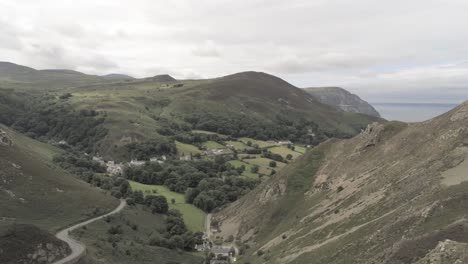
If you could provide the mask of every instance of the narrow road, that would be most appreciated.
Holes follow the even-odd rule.
[[[94,222],[103,218],[117,213],[124,209],[126,205],[126,201],[122,199],[118,207],[112,211],[104,215],[94,218],[88,220],[67,228],[58,232],[56,235],[57,238],[67,243],[72,251],[70,255],[64,258],[53,263],[54,264],[65,264],[74,263],[81,257],[85,250],[85,246],[76,240],[69,236],[69,233],[76,229]]]

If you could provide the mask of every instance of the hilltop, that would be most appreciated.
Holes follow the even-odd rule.
[[[159,75],[154,77],[141,79],[109,79],[66,70],[50,70],[40,71],[9,63],[1,63],[7,68],[3,74],[0,70],[0,93],[3,97],[0,103],[0,121],[34,137],[46,136],[58,141],[65,140],[74,145],[78,143],[89,152],[109,158],[121,160],[125,159],[126,145],[152,141],[170,143],[178,135],[191,136],[191,130],[203,130],[235,137],[248,137],[261,140],[288,140],[307,145],[315,145],[327,138],[333,137],[346,138],[355,135],[368,124],[381,119],[371,116],[337,110],[321,102],[303,90],[296,87],[277,77],[262,72],[244,72],[213,79],[197,80],[177,80],[168,75]],[[48,125],[59,121],[76,130],[47,129]],[[71,123],[81,119],[85,126]],[[92,135],[92,141],[88,140],[85,135]]]
[[[125,74],[121,74],[111,73],[113,74],[102,75],[101,77],[106,79],[121,80],[127,80],[136,79],[133,77]]]
[[[169,78],[165,79],[144,79],[121,83],[81,87],[68,91],[72,96],[67,100],[75,109],[93,109],[107,114],[104,126],[110,130],[101,145],[100,154],[117,153],[108,146],[120,146],[133,142],[139,142],[189,132],[195,128],[237,137],[251,137],[262,140],[273,139],[287,139],[308,144],[315,144],[324,138],[333,136],[348,137],[356,134],[369,123],[379,119],[361,114],[341,112],[323,104],[302,90],[274,76],[262,73],[246,72],[213,79],[201,80],[175,81]]]
[[[423,263],[430,259],[432,263],[446,263],[443,259],[451,259],[457,263],[466,263],[468,224],[466,217],[466,199],[468,195],[468,169],[466,159],[468,155],[468,101],[453,110],[426,122],[410,124],[395,122],[369,125],[367,129],[352,139],[340,140],[330,140],[321,144],[241,199],[214,216],[221,232],[215,236],[238,238],[236,242],[243,254],[240,260],[255,263]]]
[[[306,91],[315,97],[321,102],[331,106],[338,110],[341,110],[347,112],[359,113],[377,117],[380,117],[380,115],[375,108],[365,101],[358,96],[342,88],[338,87],[314,87],[310,88],[304,88]]]

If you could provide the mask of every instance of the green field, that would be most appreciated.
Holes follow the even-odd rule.
[[[250,138],[244,137],[242,138],[239,139],[239,140],[244,143],[245,143],[246,145],[249,140],[252,144],[256,144],[261,148],[265,148],[275,146],[275,144],[267,142],[267,141],[258,140]]]
[[[267,149],[273,153],[281,155],[282,157],[286,159],[287,155],[290,154],[292,155],[293,159],[294,159],[298,157],[303,154],[296,151],[294,151],[290,149],[285,146],[276,146],[278,147],[274,147]]]
[[[233,160],[228,162],[229,163],[236,168],[240,167],[240,166],[244,165],[246,168],[242,174],[242,175],[247,177],[250,178],[255,179],[259,179],[259,175],[251,172],[251,169],[253,165],[242,161],[237,160]]]
[[[261,167],[270,167],[269,164],[272,160],[267,158],[259,157],[260,158],[250,159],[246,159],[243,161],[253,165],[255,164],[260,166]],[[285,163],[276,161],[277,166],[276,167],[275,169],[279,169],[284,167],[286,165]]]
[[[190,231],[204,231],[204,225],[206,216],[204,212],[191,204],[187,204],[185,201],[184,195],[182,194],[170,191],[167,187],[159,185],[147,185],[139,183],[133,181],[129,181],[131,187],[133,191],[140,190],[146,195],[156,194],[165,196],[168,201],[169,207],[175,209],[179,210],[183,215],[184,221]],[[175,200],[175,204],[170,203],[173,198]]]
[[[208,149],[224,149],[225,147],[225,146],[213,141],[206,141],[208,142],[204,142],[202,145]]]
[[[307,150],[307,148],[302,146],[295,145],[294,147],[296,152],[298,152],[304,154]]]
[[[247,145],[240,141],[226,141],[226,144],[231,145],[237,150],[240,151],[252,149],[252,147],[247,146]]]
[[[179,154],[180,155],[185,154],[183,155],[188,155],[193,154],[191,155],[198,154],[202,154],[203,152],[202,150],[198,149],[199,148],[195,146],[190,144],[186,144],[181,142],[175,141],[177,150]]]

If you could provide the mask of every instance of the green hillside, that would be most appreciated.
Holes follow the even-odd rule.
[[[220,223],[220,231],[216,237],[237,237],[236,244],[242,253],[238,260],[242,263],[291,263],[298,264],[379,263],[447,263],[466,263],[468,225],[466,217],[468,190],[467,142],[466,123],[468,119],[468,101],[450,112],[429,121],[409,125],[402,123],[373,124],[357,136],[348,140],[334,140],[328,141],[308,151],[273,177],[213,217]]]
[[[102,214],[118,205],[118,201],[97,188],[92,187],[60,169],[52,163],[52,155],[62,152],[58,149],[46,144],[35,141],[3,127],[13,144],[12,146],[0,146],[0,168],[0,186],[1,190],[0,195],[2,202],[0,206],[1,216],[14,219],[19,223],[33,224],[47,230],[56,231],[60,228],[70,224],[90,217],[97,214]]]

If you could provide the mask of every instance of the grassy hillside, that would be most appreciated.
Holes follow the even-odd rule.
[[[105,127],[110,131],[102,143],[101,152],[106,154],[115,153],[115,148],[131,142],[153,139],[190,132],[205,131],[238,137],[253,137],[257,139],[288,139],[315,144],[328,135],[343,137],[354,135],[376,118],[363,115],[338,112],[329,107],[318,102],[310,95],[278,78],[262,73],[243,73],[216,79],[195,81],[180,81],[171,84],[158,82],[146,79],[114,84],[96,85],[69,90],[72,96],[67,100],[76,109],[91,109],[106,113]]]
[[[1,217],[15,218],[18,223],[33,224],[50,231],[56,231],[60,228],[70,224],[90,217],[94,215],[103,213],[117,206],[118,201],[96,188],[92,187],[69,174],[54,166],[51,159],[53,155],[57,154],[61,151],[49,145],[35,141],[3,127],[9,137],[13,142],[13,146],[0,146],[0,165],[1,169],[0,174],[0,195],[2,202],[0,206]]]
[[[239,261],[254,263],[416,263],[446,263],[442,259],[466,261],[468,225],[466,218],[468,187],[466,159],[468,155],[468,137],[466,126],[468,119],[468,102],[454,110],[428,122],[408,125],[403,123],[373,124],[356,137],[348,140],[332,140],[324,143],[303,155],[276,175],[214,217],[221,221],[221,233],[215,235],[226,238],[231,235],[237,238],[236,243],[243,253]],[[450,253],[440,255],[444,246]],[[454,242],[445,242],[446,238]]]
[[[117,215],[107,219],[98,221],[86,227],[76,231],[72,234],[87,245],[88,252],[86,257],[80,264],[140,264],[155,263],[168,264],[173,263],[194,264],[203,263],[202,255],[197,255],[196,253],[178,252],[170,249],[159,247],[154,244],[159,237],[161,232],[165,229],[164,219],[164,215],[156,215],[146,211],[140,207],[129,207]],[[110,234],[109,231],[113,227],[120,227],[118,234]]]
[[[78,145],[92,153],[98,153],[108,158],[125,159],[126,145],[137,142],[171,140],[175,139],[186,144],[195,143],[188,141],[178,140],[177,137],[195,137],[200,131],[239,138],[246,137],[258,140],[290,140],[301,143],[315,145],[329,137],[349,137],[356,134],[369,123],[378,118],[352,113],[343,113],[321,103],[303,90],[271,75],[255,72],[245,72],[208,80],[176,80],[169,76],[158,76],[142,79],[110,79],[67,70],[37,70],[9,63],[0,63],[0,121],[38,138],[42,136],[49,139],[72,141],[72,145]],[[75,128],[76,135],[69,131],[47,131],[46,127],[53,127],[58,122],[62,123],[57,127],[73,126],[69,120],[79,120],[89,126],[85,129]],[[91,140],[85,143],[82,138],[92,135]],[[212,148],[213,144],[208,143],[207,147]],[[91,126],[92,122],[102,122]]]

